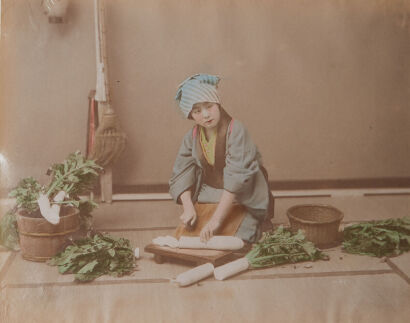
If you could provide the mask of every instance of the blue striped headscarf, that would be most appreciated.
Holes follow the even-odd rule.
[[[195,74],[184,81],[179,85],[175,99],[182,111],[182,112],[187,119],[195,103],[205,102],[220,103],[220,101],[216,91],[220,78],[216,76],[205,74]]]

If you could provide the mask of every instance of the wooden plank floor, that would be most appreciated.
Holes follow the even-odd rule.
[[[212,277],[190,287],[180,289],[169,282],[179,274],[191,268],[188,264],[180,263],[155,264],[151,254],[143,252],[144,246],[157,236],[172,234],[178,222],[180,207],[169,201],[140,201],[136,202],[115,202],[110,205],[102,205],[95,214],[95,226],[115,236],[128,238],[133,248],[140,248],[141,255],[136,272],[129,276],[118,278],[103,276],[90,283],[80,284],[73,280],[73,275],[59,275],[56,267],[23,260],[19,254],[0,249],[0,322],[45,322],[83,322],[373,322],[405,322],[410,316],[410,282],[409,278],[410,252],[385,262],[377,258],[346,254],[338,247],[326,250],[330,257],[329,261],[310,262],[249,271],[222,282],[216,280]],[[320,201],[334,205],[346,212],[345,222],[409,215],[410,196],[383,197],[340,197]],[[278,199],[276,205],[277,217],[274,223],[287,223],[285,212],[288,207],[303,202],[316,203],[318,198],[305,200],[296,199]]]

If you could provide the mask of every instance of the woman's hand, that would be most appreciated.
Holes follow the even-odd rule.
[[[219,218],[214,215],[209,221],[202,229],[200,233],[200,240],[203,242],[205,242],[209,240],[218,230],[221,226],[221,222],[220,222]]]
[[[192,209],[191,207],[184,208],[184,211],[180,218],[182,222],[185,226],[188,229],[193,227],[197,219],[197,215],[194,207],[192,205]]]
[[[201,241],[205,242],[209,240],[220,228],[224,220],[228,214],[232,207],[235,199],[235,195],[228,191],[224,190],[215,212],[208,223],[203,228],[200,233],[200,237]]]
[[[180,218],[182,222],[188,230],[192,229],[195,224],[197,217],[196,211],[191,199],[191,191],[187,190],[180,195],[180,199],[183,205],[184,212],[183,213],[180,217]]]

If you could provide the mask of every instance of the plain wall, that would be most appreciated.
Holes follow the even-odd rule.
[[[410,59],[410,34],[405,19],[410,13],[399,1],[267,1],[237,0],[180,1],[158,0],[107,0],[107,48],[112,104],[128,137],[127,148],[120,161],[114,165],[114,183],[123,185],[167,183],[177,151],[184,133],[192,127],[192,122],[182,119],[174,102],[175,91],[180,82],[195,72],[221,75],[219,91],[225,110],[245,124],[259,148],[271,179],[281,181],[291,180],[410,177]],[[65,24],[49,24],[38,0],[3,0],[2,11],[0,91],[0,150],[9,161],[7,173],[2,167],[1,186],[8,189],[23,177],[32,176],[44,181],[46,169],[53,163],[62,161],[68,153],[77,150],[85,151],[89,91],[96,86],[93,0],[71,0]]]

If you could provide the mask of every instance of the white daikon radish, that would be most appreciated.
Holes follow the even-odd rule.
[[[234,261],[218,267],[214,269],[214,275],[215,279],[219,280],[223,280],[243,271],[247,270],[249,267],[249,263],[246,257],[244,257]]]
[[[58,224],[60,220],[59,213],[60,209],[60,205],[55,205],[51,206],[47,195],[40,193],[37,203],[38,203],[41,215],[49,222],[53,224]]]
[[[179,240],[179,248],[200,249],[204,249],[227,250],[236,250],[240,249],[244,246],[244,242],[240,238],[232,236],[214,236],[210,238],[207,242],[201,242],[199,237],[195,237],[181,236]]]
[[[51,210],[54,215],[54,217],[56,217],[59,219],[60,210],[61,206],[60,204],[54,204],[51,206]],[[60,191],[55,195],[54,200],[54,202],[62,202],[64,199],[66,195],[66,192],[64,191]],[[58,221],[59,223],[59,220]]]
[[[66,196],[66,192],[64,191],[60,191],[55,195],[53,200],[56,202],[62,202]]]
[[[231,236],[213,236],[207,241],[206,245],[208,249],[230,250],[236,250],[240,249],[244,247],[244,241],[241,239],[237,237]]]
[[[206,263],[178,275],[175,280],[172,281],[176,283],[181,287],[187,286],[195,283],[203,279],[212,275],[214,271],[214,266],[210,263]]]
[[[139,259],[140,255],[140,251],[138,247],[136,249],[135,247],[134,254],[135,258]]]
[[[180,236],[179,242],[175,237],[169,236],[161,236],[151,240],[154,244],[162,246],[168,246],[174,248],[197,249],[203,249],[226,250],[236,250],[240,249],[244,246],[244,242],[240,238],[232,236],[214,236],[210,238],[207,242],[202,242],[199,237]]]
[[[196,249],[205,249],[206,247],[206,243],[200,241],[200,238],[198,237],[181,236],[179,240],[179,244],[178,246],[179,248]]]
[[[178,240],[174,237],[170,236],[159,236],[161,237],[154,238],[152,241],[154,244],[162,246],[168,246],[173,248],[177,248],[179,244]]]
[[[45,194],[40,193],[39,197],[37,201],[37,202],[39,206],[41,215],[49,222],[53,224],[58,224],[60,221],[60,204],[55,204],[51,205],[47,195]],[[63,191],[59,191],[54,198],[54,202],[60,202],[64,200],[66,193]]]
[[[47,196],[47,195],[40,193],[38,198],[37,201],[38,204],[40,209],[40,213],[47,219],[46,217],[50,211],[51,209],[50,202]],[[43,215],[46,214],[46,216]]]

